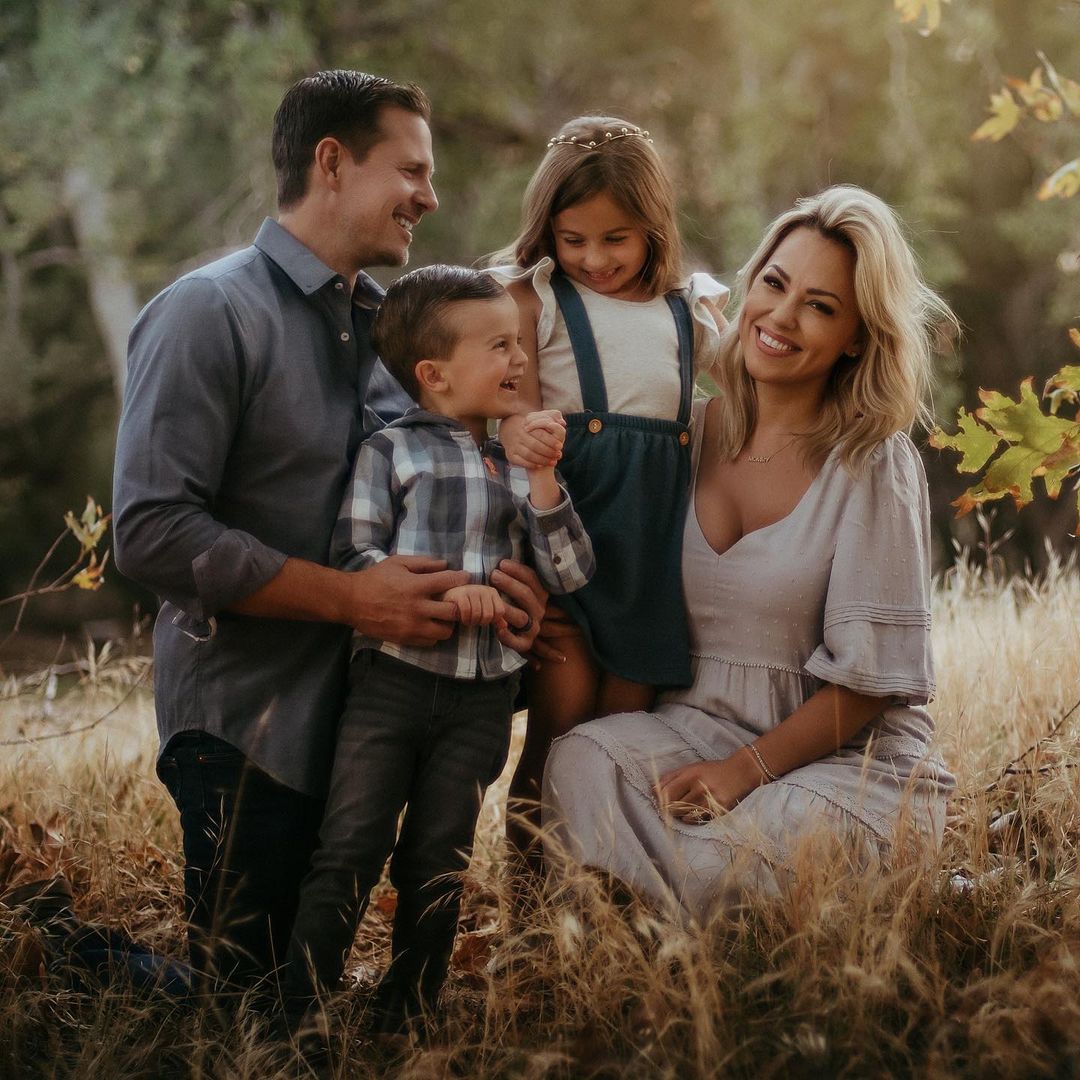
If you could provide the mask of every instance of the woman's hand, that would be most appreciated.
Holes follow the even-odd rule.
[[[654,787],[654,793],[662,809],[673,817],[689,823],[701,823],[731,809],[748,794],[766,780],[747,751],[739,750],[724,759],[700,762],[678,768],[663,775]]]
[[[510,464],[528,469],[550,468],[556,465],[560,457],[564,437],[555,433],[554,428],[560,424],[565,429],[565,423],[557,410],[542,410],[523,415],[515,414],[502,419],[499,426],[499,440],[503,446]]]

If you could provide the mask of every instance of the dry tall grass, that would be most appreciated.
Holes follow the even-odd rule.
[[[355,991],[343,997],[332,1075],[438,1077],[952,1076],[1060,1076],[1080,1073],[1080,897],[1076,728],[1080,713],[1019,764],[1030,771],[1000,776],[1002,767],[1041,739],[1080,696],[1080,575],[1057,566],[1041,582],[992,582],[967,569],[952,573],[935,592],[935,634],[940,693],[934,708],[943,752],[959,777],[945,848],[928,869],[925,861],[858,878],[821,864],[805,873],[785,899],[700,929],[684,930],[642,908],[620,906],[591,881],[572,903],[549,902],[536,910],[527,936],[508,932],[500,846],[505,775],[486,804],[444,1020],[429,1044],[393,1051],[363,1040],[367,990],[386,958],[390,893],[372,906],[354,954]],[[111,657],[42,716],[42,690],[9,681],[0,716],[0,887],[61,869],[75,883],[80,915],[118,925],[166,952],[181,951],[179,837],[171,803],[154,778],[150,695],[140,688],[89,732],[19,746],[9,741],[87,723],[113,705],[138,668]],[[140,997],[125,989],[72,990],[43,975],[33,932],[0,911],[0,1076],[271,1076],[279,1069],[253,1021],[215,1031],[160,995]]]

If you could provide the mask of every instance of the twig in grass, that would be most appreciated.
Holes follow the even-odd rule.
[[[998,775],[986,788],[986,792],[990,792],[1008,775],[1034,775],[1033,770],[1019,770],[1015,767],[1028,756],[1057,734],[1072,715],[1080,706],[1080,699],[1051,727],[1048,732],[1037,740],[1022,753],[1007,764]],[[1043,769],[1036,770],[1041,773]]]
[[[106,712],[87,724],[57,732],[53,732],[40,735],[0,741],[0,747],[27,745],[85,732],[94,729],[117,711],[144,681],[150,669],[148,666],[131,685],[118,701]]]

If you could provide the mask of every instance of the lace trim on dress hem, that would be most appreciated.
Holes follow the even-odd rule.
[[[933,680],[917,680],[906,674],[881,674],[842,667],[818,656],[808,660],[804,670],[825,682],[842,685],[857,692],[878,696],[907,696],[918,701],[928,701],[933,698],[936,688]]]
[[[631,789],[648,803],[651,810],[663,826],[693,839],[706,839],[734,853],[739,850],[750,850],[770,866],[792,870],[790,854],[779,845],[770,845],[771,849],[751,841],[728,826],[725,836],[712,835],[710,831],[723,822],[722,818],[710,823],[692,825],[664,816],[652,792],[652,786],[637,761],[630,756],[612,734],[602,728],[590,730],[588,725],[583,725],[562,738],[587,737],[599,747],[621,771]],[[655,714],[649,714],[662,721],[677,734],[685,735]],[[707,761],[712,755],[711,750],[702,758]],[[691,749],[698,751],[696,746],[691,745]]]
[[[887,819],[867,808],[848,794],[831,784],[822,784],[814,786],[790,780],[784,780],[790,786],[821,798],[857,821],[872,832],[878,840],[887,845],[891,841],[892,829]]]
[[[845,623],[859,621],[896,626],[913,626],[929,629],[931,622],[930,612],[922,607],[913,608],[854,602],[837,605],[827,610],[824,621],[824,630]]]
[[[691,652],[691,659],[701,659],[724,663],[735,666],[784,672],[790,674],[797,675],[804,679],[808,676],[805,671],[796,668],[783,665],[741,660],[735,658],[698,652]]]

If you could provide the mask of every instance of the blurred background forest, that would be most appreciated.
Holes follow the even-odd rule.
[[[283,91],[296,77],[320,67],[353,67],[420,82],[431,95],[441,211],[418,228],[411,264],[472,261],[506,242],[516,229],[521,194],[550,134],[569,116],[598,110],[624,116],[651,130],[677,181],[689,261],[730,283],[769,220],[797,197],[837,181],[864,184],[897,207],[909,226],[928,277],[954,305],[966,334],[940,368],[935,406],[944,424],[985,385],[1012,392],[1025,374],[1042,378],[1076,358],[1065,331],[1080,318],[1080,198],[1036,200],[1040,180],[1080,150],[1080,122],[1023,125],[1000,143],[970,141],[1004,75],[1029,76],[1043,50],[1060,73],[1080,80],[1080,4],[1075,0],[952,0],[933,35],[901,23],[892,0],[684,0],[680,3],[549,0],[366,0],[347,4],[319,0],[2,0],[0,24],[0,597],[20,591],[58,529],[64,509],[81,509],[88,491],[108,508],[114,435],[127,332],[142,303],[186,270],[249,242],[263,217],[275,211],[269,147],[270,120]],[[994,529],[1017,528],[1006,552],[1010,570],[1045,564],[1044,539],[1069,552],[1077,501],[1064,496],[1059,504],[1043,499],[1019,514],[1001,503]],[[977,540],[974,518],[954,522],[948,502],[965,486],[950,456],[927,449],[939,570],[952,561],[954,536],[969,546]],[[76,618],[91,610],[124,616],[135,597],[112,572],[104,592],[33,607],[38,619]]]

